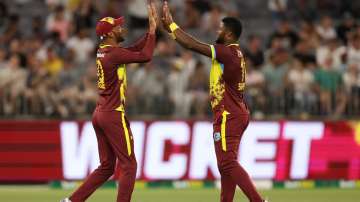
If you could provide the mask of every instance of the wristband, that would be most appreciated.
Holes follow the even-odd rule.
[[[179,28],[179,26],[174,22],[172,23],[171,23],[169,27],[170,27],[171,32],[173,32]]]
[[[173,32],[168,34],[170,35],[172,39],[176,40],[176,36]]]

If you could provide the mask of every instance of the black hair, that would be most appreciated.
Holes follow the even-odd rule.
[[[228,29],[234,36],[237,41],[240,37],[242,33],[242,25],[241,21],[236,18],[232,17],[224,17],[222,21],[226,29]]]

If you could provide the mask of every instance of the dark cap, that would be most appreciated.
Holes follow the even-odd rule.
[[[113,28],[119,25],[123,25],[125,21],[124,17],[120,17],[115,19],[111,17],[106,17],[99,20],[99,21],[96,26],[96,34],[99,36],[103,36],[111,32]]]

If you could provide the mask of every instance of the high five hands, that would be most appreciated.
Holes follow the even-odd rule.
[[[149,25],[149,32],[153,34],[155,33],[157,26],[158,28],[159,18],[157,12],[156,6],[154,2],[152,0],[148,0],[148,5]],[[174,22],[173,21],[172,14],[171,14],[169,6],[167,1],[164,1],[162,9],[162,16],[161,20],[164,28],[167,32],[171,33],[170,25]]]
[[[162,16],[162,22],[165,29],[170,33],[172,32],[170,28],[170,25],[174,22],[171,14],[169,6],[167,1],[164,1],[163,6],[162,13],[163,11]]]
[[[148,6],[149,23],[149,33],[151,34],[155,34],[156,28],[157,28],[158,16],[157,12],[156,7],[152,0],[150,0],[148,1],[148,5],[147,8]]]

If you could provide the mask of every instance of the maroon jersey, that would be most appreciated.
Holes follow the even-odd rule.
[[[132,46],[127,48],[117,47],[119,46],[100,45],[100,46],[97,52],[97,60],[96,58],[98,81],[98,91],[100,96],[97,105],[98,110],[103,111],[111,111],[115,110],[125,112],[126,89],[127,85],[126,72],[126,64],[133,63],[141,63],[150,61],[152,56],[155,44],[155,36],[152,34],[146,34],[145,36]]]
[[[215,116],[214,117],[216,120],[220,115],[229,114],[235,115],[250,114],[243,100],[245,87],[246,67],[244,58],[238,44],[232,44],[227,46],[220,44],[216,44],[218,45],[211,46],[212,56],[212,66],[210,74],[210,93],[211,105]]]

